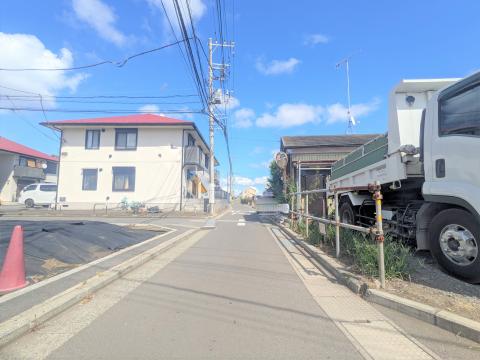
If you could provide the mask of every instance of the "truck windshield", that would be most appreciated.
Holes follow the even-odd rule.
[[[440,101],[439,112],[439,132],[440,136],[451,135],[461,135],[480,136],[480,86],[476,85],[475,87],[469,88],[461,92]]]

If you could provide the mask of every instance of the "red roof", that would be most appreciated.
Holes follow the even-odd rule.
[[[14,142],[3,137],[0,137],[0,150],[23,155],[53,161],[58,161],[58,158],[55,156],[49,155],[18,143]]]
[[[40,123],[45,126],[54,125],[80,125],[84,124],[99,125],[108,125],[110,124],[115,125],[119,124],[128,125],[132,124],[133,125],[193,125],[193,123],[188,121],[180,120],[163,116],[151,114],[134,114],[136,115],[118,116],[110,117],[94,118],[71,120],[65,120],[46,122]]]

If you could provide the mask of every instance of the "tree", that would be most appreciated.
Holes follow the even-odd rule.
[[[277,165],[275,161],[272,161],[269,166],[270,172],[270,176],[267,183],[268,188],[272,191],[275,198],[282,202],[286,201],[283,192],[283,184],[282,175],[283,171]]]

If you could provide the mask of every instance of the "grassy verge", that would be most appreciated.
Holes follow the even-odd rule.
[[[363,275],[370,277],[378,277],[378,248],[376,243],[372,236],[351,230],[340,228],[340,240],[341,252],[345,260],[352,264],[357,271]],[[394,240],[390,237],[386,235],[384,244],[385,270],[387,278],[403,278],[407,277],[409,269],[408,267],[409,259],[412,255],[410,248],[406,245]],[[306,234],[306,223],[301,221],[295,221],[292,225],[292,230],[302,235],[310,244],[331,250],[335,248],[335,227],[332,225],[326,225],[326,235],[320,234],[318,223],[309,223],[309,235],[307,239]]]

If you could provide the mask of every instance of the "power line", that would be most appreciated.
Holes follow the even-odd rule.
[[[10,110],[14,113],[29,126],[33,128],[34,130],[38,132],[49,140],[58,141],[58,138],[54,138],[40,130],[40,129],[36,127],[32,124],[18,112],[13,101],[7,95],[3,95],[12,105],[15,108],[8,109],[6,110]]]
[[[98,113],[121,114],[127,113],[134,114],[144,114],[145,112],[141,110],[137,109],[46,109],[42,108],[20,107],[7,107],[1,106],[0,110],[20,111],[41,112],[69,113]],[[170,109],[159,109],[158,111],[159,113],[180,114],[205,114],[205,111],[203,109],[199,110],[192,110]]]
[[[194,76],[194,81],[196,84],[199,94],[204,102],[205,108],[208,107],[209,97],[205,88],[205,77],[203,73],[197,67],[190,40],[181,9],[178,0],[173,0],[178,23],[182,36],[184,40],[184,44],[187,56],[193,70]]]
[[[58,103],[68,103],[91,104],[107,104],[130,105],[178,105],[193,104],[197,104],[202,103],[199,101],[186,101],[172,102],[168,102],[142,101],[144,102],[136,101],[103,101],[75,99],[66,99],[58,98],[53,100]],[[10,98],[24,102],[37,102],[38,98],[31,97],[25,98],[17,98],[9,95]]]
[[[81,96],[48,96],[43,95],[42,98],[49,100],[54,100],[59,101],[57,100],[80,99],[163,99],[181,97],[195,97],[199,96],[195,94],[193,95],[181,95],[159,96],[140,96],[118,95],[103,95]],[[24,101],[30,99],[38,99],[40,95],[13,95],[9,94],[10,97]]]
[[[196,68],[189,57],[187,61],[187,56],[184,52],[179,41],[178,46],[183,59],[191,75],[195,85],[197,89],[198,95],[201,98],[205,109],[207,106],[205,95],[202,91],[201,84],[199,84],[198,80],[198,76],[196,73]],[[178,3],[174,4],[175,10],[177,17],[178,25],[181,30],[184,44],[185,44],[185,51],[188,52],[187,47],[188,37],[181,28],[180,19],[178,15],[178,8],[177,10]],[[164,11],[165,16],[170,26],[174,38],[178,41],[174,26],[173,25],[165,6],[163,0],[161,0],[161,4]]]
[[[120,61],[107,60],[91,64],[73,67],[65,68],[0,68],[0,71],[66,71],[79,70],[96,67],[101,65],[110,64],[120,68],[124,66],[131,60],[137,57],[142,56],[147,54],[165,49],[177,45],[187,40],[183,39],[163,46],[148,50],[137,53],[126,58]]]

